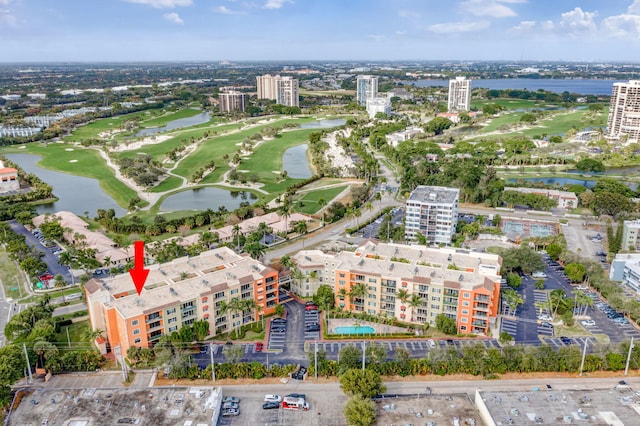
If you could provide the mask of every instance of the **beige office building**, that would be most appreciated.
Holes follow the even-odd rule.
[[[219,95],[219,107],[221,112],[225,112],[238,111],[244,112],[245,108],[246,96],[244,93],[235,91],[231,91],[227,92],[221,92]]]
[[[450,112],[470,111],[471,85],[471,80],[466,79],[466,77],[456,77],[455,79],[449,81],[449,87],[448,102],[447,104],[449,113]]]
[[[257,99],[266,99],[277,100],[277,93],[276,82],[281,76],[272,76],[268,74],[267,75],[261,76],[256,77],[257,83]]]
[[[628,82],[618,82],[613,84],[613,89],[607,127],[608,127],[608,138],[615,141],[619,141],[627,144],[640,142],[640,80],[631,80]]]

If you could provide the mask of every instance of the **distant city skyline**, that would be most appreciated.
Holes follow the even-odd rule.
[[[639,62],[639,58],[632,53],[640,50],[640,0],[451,0],[247,0],[106,0],[98,2],[82,0],[0,0],[0,62],[221,61],[386,60],[390,61],[413,60],[591,61]]]

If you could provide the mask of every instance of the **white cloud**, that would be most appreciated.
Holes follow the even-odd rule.
[[[631,5],[627,9],[627,13],[608,17],[603,20],[601,26],[602,31],[608,35],[614,37],[636,36],[640,35],[640,0],[634,0]]]
[[[536,21],[521,21],[520,23],[512,28],[513,31],[529,31],[533,29],[536,25]]]
[[[14,0],[0,0],[0,6],[7,6]]]
[[[460,10],[476,16],[485,16],[497,18],[500,18],[517,16],[517,13],[510,7],[505,5],[504,3],[511,4],[525,2],[522,0],[465,0],[460,5]]]
[[[166,13],[162,15],[165,19],[176,24],[182,25],[184,22],[180,17],[178,13]]]
[[[4,9],[0,9],[0,27],[7,26],[12,27],[16,27],[17,25],[17,19],[15,15],[10,11],[12,10]]]
[[[628,8],[627,13],[630,14],[636,15],[640,15],[640,0],[634,0],[630,6]]]
[[[194,0],[124,0],[125,2],[147,5],[151,6],[155,8],[173,8],[183,6],[190,6]]]
[[[432,32],[437,33],[455,33],[472,32],[482,30],[490,27],[491,23],[488,21],[479,21],[475,22],[454,22],[431,25],[427,28]]]
[[[584,11],[579,7],[577,7],[572,10],[561,15],[561,19],[558,26],[573,35],[580,33],[586,33],[595,31],[598,27],[593,19],[597,16],[597,12],[588,12]]]
[[[285,3],[293,3],[293,0],[267,0],[263,7],[265,9],[279,9],[283,7]]]
[[[245,14],[245,12],[234,10],[232,10],[223,5],[213,8],[213,11],[216,13],[228,15],[240,15]]]
[[[421,14],[417,12],[409,10],[399,10],[398,12],[398,16],[402,18],[411,19],[416,19],[421,18]]]

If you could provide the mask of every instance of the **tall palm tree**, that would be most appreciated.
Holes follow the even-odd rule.
[[[266,248],[265,246],[256,241],[254,241],[244,245],[244,251],[250,255],[253,259],[255,259],[259,260],[265,254]]]
[[[561,304],[565,303],[566,293],[565,291],[560,289],[550,291],[552,292],[549,295],[549,300],[550,304],[553,308],[552,313],[553,311],[554,318]]]
[[[236,250],[240,250],[239,249],[241,230],[239,224],[235,224],[233,227],[232,231],[232,235],[235,240],[236,238]]]
[[[396,293],[396,298],[400,300],[403,303],[401,304],[406,304],[409,298],[408,290],[404,289],[399,289]]]
[[[413,294],[409,300],[408,301],[408,305],[411,309],[411,320],[413,323],[415,316],[415,312],[416,308],[418,308],[422,306],[423,300],[417,294]]]
[[[317,202],[320,207],[322,215],[322,225],[324,228],[325,213],[325,209],[323,208],[327,205],[327,201],[324,198],[320,197]]]
[[[517,309],[518,305],[524,304],[524,299],[513,289],[509,288],[502,291],[502,299],[505,305],[508,309],[507,315],[515,314]]]
[[[359,303],[363,304],[363,300],[366,295],[368,294],[368,290],[366,285],[363,283],[356,283],[355,285],[351,287],[349,294],[350,299],[352,303],[355,303],[357,299],[362,301]]]
[[[291,215],[292,211],[292,208],[289,202],[287,197],[284,201],[283,205],[278,209],[278,214],[284,218],[285,220],[285,233],[287,234],[289,233],[288,220]]]
[[[578,308],[581,316],[586,314],[588,307],[593,306],[594,302],[592,298],[588,297],[586,293],[580,292],[575,292],[575,304]]]

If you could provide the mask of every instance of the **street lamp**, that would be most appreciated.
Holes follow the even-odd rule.
[[[22,293],[21,288],[22,284],[21,284],[18,276],[15,276],[16,281],[19,291],[20,296],[18,297],[22,298]]]

